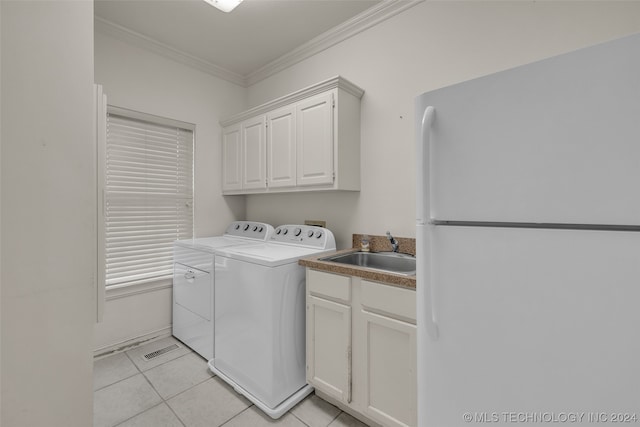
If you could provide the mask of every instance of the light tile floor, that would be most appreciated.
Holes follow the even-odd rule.
[[[364,424],[332,405],[312,394],[277,421],[271,419],[209,371],[205,360],[178,341],[170,337],[151,342],[127,351],[96,360],[94,364],[94,427],[263,427],[268,426],[295,427],[367,427]],[[146,354],[165,347],[175,342],[182,347],[147,361],[142,357]]]

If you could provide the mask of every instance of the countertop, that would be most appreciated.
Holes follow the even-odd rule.
[[[338,254],[346,254],[360,251],[358,249],[352,248],[326,253],[306,258],[299,260],[298,264],[310,268],[321,271],[338,274],[360,277],[364,279],[415,290],[416,286],[416,276],[407,276],[375,270],[357,266],[337,263],[328,261],[322,261],[319,259]]]

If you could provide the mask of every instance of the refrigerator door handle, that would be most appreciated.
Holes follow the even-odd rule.
[[[416,232],[418,257],[417,262],[416,277],[418,322],[424,326],[432,340],[437,340],[439,335],[434,304],[434,293],[433,248],[433,220],[431,214],[431,192],[432,184],[430,162],[430,152],[431,148],[430,135],[431,125],[434,119],[435,111],[434,107],[428,106],[424,111],[421,124],[421,132],[417,149],[417,172],[418,176],[417,195],[417,228]]]
[[[424,326],[431,340],[436,341],[439,336],[439,330],[436,318],[436,314],[434,296],[434,275],[432,257],[432,226],[430,225],[417,225],[417,244],[417,253],[421,255],[416,267],[416,287],[418,327]]]
[[[421,123],[421,131],[416,154],[417,160],[417,173],[418,177],[417,188],[417,224],[425,224],[431,221],[430,191],[431,187],[431,175],[429,166],[430,150],[430,133],[431,125],[433,121],[435,113],[434,107],[428,106],[424,111]]]

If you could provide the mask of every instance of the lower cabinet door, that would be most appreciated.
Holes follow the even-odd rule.
[[[417,426],[416,331],[415,325],[362,310],[361,314],[365,325],[365,350],[359,353],[363,359],[354,362],[364,364],[363,373],[364,377],[362,382],[365,396],[363,411],[366,416],[385,426],[394,427]]]
[[[351,401],[351,307],[342,304],[308,295],[307,300],[307,381],[319,390],[347,404]]]

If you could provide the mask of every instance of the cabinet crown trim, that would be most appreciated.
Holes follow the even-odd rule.
[[[364,90],[351,82],[340,76],[334,77],[302,89],[240,113],[220,121],[221,127],[225,127],[235,124],[252,117],[272,111],[276,109],[296,102],[314,95],[336,88],[343,90],[359,99],[363,96]]]

